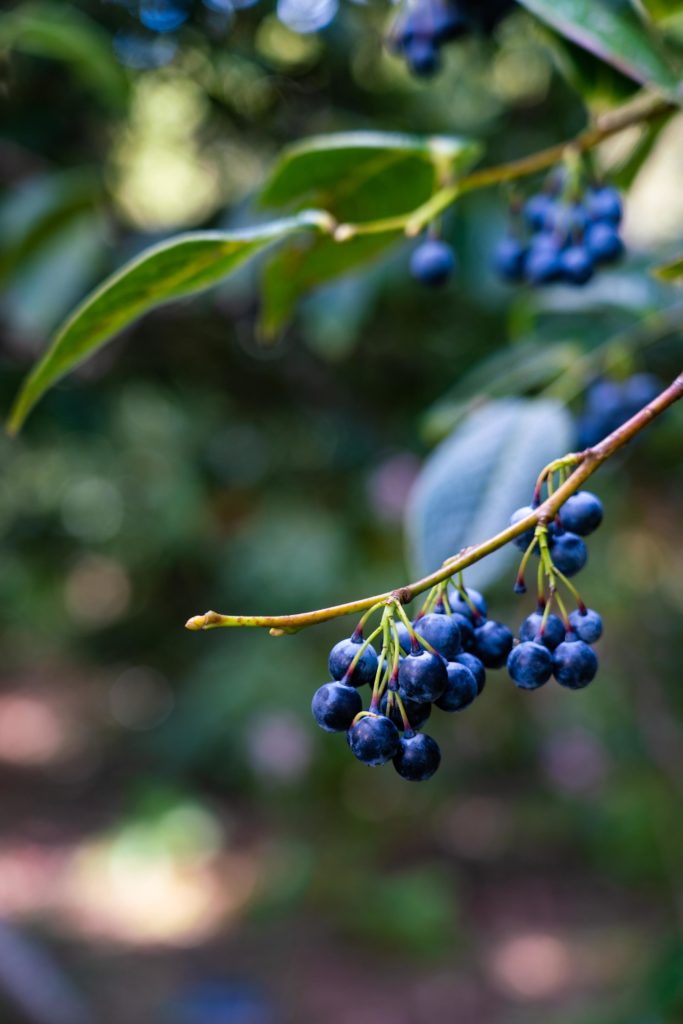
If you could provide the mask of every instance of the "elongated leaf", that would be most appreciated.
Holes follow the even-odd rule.
[[[465,547],[482,541],[503,529],[516,508],[529,503],[537,475],[544,465],[572,448],[574,430],[572,419],[564,406],[554,401],[537,399],[506,399],[493,402],[470,414],[425,462],[408,502],[405,526],[410,560],[416,576],[435,570],[447,558]],[[466,570],[465,579],[476,586],[487,586],[510,567],[517,553],[511,544]]]
[[[61,3],[22,4],[0,16],[0,49],[16,49],[35,55],[60,60],[70,65],[86,86],[98,93],[107,104],[121,108],[129,92],[128,77],[112,52],[110,36],[95,22],[69,4]]]
[[[328,210],[339,220],[357,222],[381,219],[409,212],[429,198],[444,177],[461,175],[480,156],[481,148],[477,142],[463,138],[439,136],[425,137],[392,133],[354,132],[311,138],[286,149],[260,196],[264,204],[275,206],[304,203]]]
[[[200,232],[184,234],[148,249],[109,278],[79,306],[58,332],[51,346],[24,383],[11,412],[8,428],[12,434],[18,431],[32,407],[48,388],[126,326],[148,311],[163,304],[203,290],[218,282],[249,258],[286,237],[301,231],[319,228],[325,220],[324,214],[308,211],[293,217],[271,222],[247,231],[231,232]]]
[[[654,269],[654,273],[660,280],[677,284],[683,284],[683,255],[671,261]]]
[[[562,35],[614,66],[624,74],[643,84],[654,85],[669,95],[681,97],[680,81],[663,52],[660,40],[637,14],[629,0],[520,0],[523,6]]]
[[[299,299],[315,286],[332,280],[370,261],[383,252],[401,237],[401,232],[385,232],[380,234],[363,236],[341,243],[335,242],[328,237],[314,237],[307,240],[303,245],[286,247],[274,254],[266,265],[262,282],[262,306],[260,328],[265,340],[272,341],[290,317]]]

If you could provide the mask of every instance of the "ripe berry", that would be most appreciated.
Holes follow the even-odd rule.
[[[403,692],[399,691],[403,705],[413,730],[417,731],[430,717],[432,707],[431,703],[421,703],[407,697]],[[404,725],[402,717],[396,701],[394,701],[390,713],[387,709],[388,705],[388,693],[385,693],[381,701],[381,710],[383,714],[390,718],[399,730],[403,731]]]
[[[460,632],[462,649],[466,651],[471,650],[474,642],[474,627],[471,619],[457,612],[453,612],[452,618],[457,622]]]
[[[472,672],[464,664],[457,662],[449,662],[447,666],[447,676],[448,680],[446,688],[441,696],[435,701],[435,705],[444,711],[451,712],[460,710],[471,704],[478,694],[477,682]]]
[[[349,685],[335,681],[323,685],[317,690],[312,699],[311,707],[313,715],[318,725],[327,732],[338,732],[347,730],[356,716],[362,709],[362,700],[357,690]]]
[[[537,611],[532,613],[525,619],[520,628],[519,637],[522,642],[535,641],[543,645],[552,651],[565,639],[565,626],[561,619],[553,614],[549,614],[545,622],[543,634],[539,634],[543,621],[543,612]]]
[[[618,226],[622,217],[623,210],[621,198],[617,190],[609,186],[604,186],[589,191],[586,196],[586,204],[590,215],[594,221],[605,221]]]
[[[585,565],[588,557],[588,553],[586,545],[582,538],[573,533],[565,531],[552,537],[549,546],[552,560],[557,569],[565,576],[570,577],[579,572]]]
[[[455,268],[455,256],[451,247],[445,242],[435,239],[429,239],[422,243],[413,251],[410,263],[411,273],[414,279],[422,284],[433,287],[439,287],[445,284],[451,276]]]
[[[415,621],[414,628],[417,634],[424,639],[440,654],[449,662],[461,651],[461,636],[458,624],[454,617],[431,613],[424,616]]]
[[[393,758],[399,749],[400,739],[398,730],[392,721],[384,715],[369,713],[361,718],[352,725],[347,734],[347,741],[352,752],[360,761],[372,766],[380,766]]]
[[[560,267],[563,278],[569,283],[579,285],[587,283],[593,275],[594,269],[593,261],[587,248],[582,245],[571,245],[560,254]]]
[[[473,654],[468,652],[464,652],[456,656],[455,661],[463,665],[468,668],[474,677],[477,684],[477,694],[480,695],[484,689],[486,681],[486,674],[483,662]]]
[[[514,539],[512,543],[519,551],[525,552],[534,537],[535,527],[531,527],[522,534]],[[516,510],[510,518],[510,526],[516,525],[521,520],[525,518],[535,510],[530,506],[525,506]]]
[[[513,636],[509,628],[502,623],[493,620],[489,620],[475,630],[475,643],[474,652],[487,668],[500,668],[505,664],[513,643]]]
[[[603,507],[599,498],[590,492],[586,491],[579,491],[566,500],[560,511],[560,521],[563,529],[580,536],[587,536],[600,526],[603,518]]]
[[[340,640],[333,648],[329,654],[328,667],[333,680],[340,680],[345,677],[352,662],[362,644],[363,640],[351,638]],[[361,655],[350,676],[346,681],[357,687],[367,683],[373,683],[378,665],[378,658],[377,653],[372,645],[368,645]]]
[[[396,631],[401,649],[407,654],[411,649],[411,641],[410,634],[406,625],[403,622],[399,621],[395,623]]]
[[[532,196],[526,201],[523,210],[523,215],[525,220],[530,228],[535,231],[541,231],[551,219],[555,206],[555,200],[549,195],[545,193],[540,193]]]
[[[560,276],[562,271],[560,246],[551,236],[541,235],[534,238],[527,252],[525,263],[525,277],[532,284],[545,284],[557,280]]]
[[[420,36],[416,36],[404,45],[404,53],[407,65],[412,72],[419,77],[430,77],[436,72],[439,66],[439,53],[431,39]],[[421,280],[418,276],[413,269],[413,275]],[[425,283],[438,283],[430,281]]]
[[[601,616],[595,611],[591,609],[587,609],[582,613],[578,608],[569,614],[569,621],[573,630],[579,638],[581,640],[588,644],[596,643],[601,637],[603,630],[603,624]]]
[[[532,641],[527,641],[521,643],[512,650],[507,661],[508,671],[512,679],[519,688],[526,689],[535,689],[546,683],[552,674],[553,663],[551,652],[543,644]]]
[[[465,592],[469,601],[465,600],[457,588],[451,586],[449,589],[449,603],[453,612],[466,617],[471,621],[479,620],[486,617],[488,609],[487,601],[481,593],[473,588],[465,588]],[[477,615],[471,606],[480,614]]]
[[[553,655],[553,673],[557,681],[566,688],[577,689],[585,687],[591,682],[597,672],[598,662],[596,654],[588,644],[579,639],[569,639],[558,646]]]
[[[623,253],[623,244],[616,228],[610,223],[603,221],[596,221],[588,226],[585,236],[585,244],[594,262],[604,264],[617,260]]]
[[[411,699],[423,703],[436,700],[443,692],[447,684],[446,662],[439,656],[421,649],[417,654],[410,653],[400,665],[398,677],[401,690]]]
[[[523,280],[526,248],[514,235],[506,235],[497,245],[494,257],[494,266],[499,275],[505,280],[511,282],[518,282]]]
[[[622,399],[624,406],[628,411],[625,418],[629,417],[651,401],[660,393],[661,386],[657,378],[650,374],[644,373],[633,374],[622,386]]]
[[[413,735],[404,736],[400,741],[399,748],[393,760],[394,767],[400,776],[409,781],[425,781],[431,777],[439,767],[441,756],[438,744],[429,736],[423,733],[417,733]]]

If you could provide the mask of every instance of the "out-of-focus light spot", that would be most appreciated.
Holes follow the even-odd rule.
[[[116,200],[125,214],[136,226],[149,230],[159,230],[195,223],[208,215],[220,203],[221,193],[219,175],[215,163],[199,150],[196,133],[209,111],[206,95],[189,77],[164,73],[138,79],[130,121],[114,148],[115,173],[112,187]]]
[[[65,601],[67,609],[75,621],[85,625],[94,627],[105,626],[119,619],[127,610],[131,597],[131,587],[129,579],[122,566],[114,560],[96,556],[86,556],[71,571],[65,580],[64,591]]]
[[[168,37],[160,36],[149,38],[133,32],[117,32],[114,37],[112,44],[116,57],[122,64],[135,70],[149,70],[164,67],[172,61],[177,51],[177,44],[175,40]]]
[[[16,694],[2,694],[0,698],[0,760],[21,766],[38,766],[52,762],[64,753],[68,740],[66,722],[57,712],[44,701],[32,696]]]
[[[4,918],[19,918],[25,915],[32,915],[51,909],[56,893],[56,881],[63,866],[67,851],[29,842],[3,843],[0,847],[0,915]]]
[[[282,22],[293,31],[302,34],[306,34],[318,31],[327,26],[334,18],[338,9],[338,0],[277,0],[277,14]]]
[[[575,976],[576,971],[570,951],[567,945],[556,937],[545,933],[528,933],[507,939],[494,948],[491,956],[490,967],[493,978],[506,993],[523,1001],[541,1000],[556,997],[565,989]]]
[[[127,670],[118,677],[109,689],[109,708],[112,716],[120,725],[133,730],[144,730],[153,728],[163,721],[171,712],[174,702],[173,694],[167,681],[161,674],[150,668],[137,666]]]
[[[182,2],[171,0],[140,0],[138,15],[141,23],[151,31],[161,33],[174,32],[186,21],[189,15],[189,5],[186,0]]]
[[[218,13],[228,14],[232,12],[238,5],[231,0],[203,0],[204,6],[211,11]]]
[[[317,60],[322,51],[321,41],[314,36],[297,34],[285,25],[274,15],[269,15],[262,19],[256,34],[255,43],[258,52],[276,66],[288,69],[309,66]]]
[[[542,752],[542,760],[545,772],[550,781],[559,789],[571,793],[586,793],[598,789],[606,777],[607,763],[605,752],[596,736],[582,729],[572,729],[564,733],[550,737],[544,744]]]
[[[86,542],[102,542],[110,539],[119,532],[123,518],[123,501],[119,490],[110,482],[101,478],[93,477],[76,482],[68,487],[62,500],[61,511],[62,522],[66,531]]]
[[[281,712],[264,714],[251,722],[247,730],[249,758],[256,773],[285,782],[294,781],[301,778],[307,770],[311,759],[311,744],[309,733],[294,714]]]
[[[498,96],[506,102],[519,103],[536,103],[541,101],[547,92],[550,84],[552,69],[546,57],[540,49],[532,47],[514,47],[510,46],[500,50],[493,64],[493,86]]]
[[[663,129],[650,156],[643,166],[630,189],[625,209],[623,232],[627,247],[657,249],[668,243],[677,242],[683,232],[683,191],[680,186],[683,175],[683,115],[679,114]]]
[[[401,522],[404,513],[407,496],[414,482],[420,467],[419,459],[410,453],[400,453],[387,459],[370,474],[367,486],[372,507],[378,516],[387,522]]]
[[[492,798],[475,796],[459,800],[456,804],[444,809],[444,813],[438,822],[438,835],[448,848],[461,856],[477,861],[492,861],[497,859],[508,846],[513,826],[513,818],[510,810],[502,801]]]

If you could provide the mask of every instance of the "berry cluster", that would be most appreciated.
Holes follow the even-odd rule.
[[[598,661],[592,646],[602,635],[602,619],[596,611],[587,608],[568,578],[575,575],[586,564],[588,553],[584,538],[598,528],[604,516],[601,501],[589,491],[578,491],[566,501],[554,523],[520,535],[513,543],[525,553],[515,587],[516,592],[525,592],[524,571],[531,553],[538,553],[540,557],[539,572],[540,584],[537,610],[527,617],[521,625],[518,641],[509,655],[507,666],[510,677],[520,689],[536,689],[544,684],[553,676],[562,686],[578,690],[589,684],[597,673]],[[558,591],[558,583],[564,583],[577,602],[577,609],[568,614]],[[517,510],[511,518],[511,524],[518,522],[533,510],[530,506]],[[550,583],[547,597],[543,583],[544,578]],[[551,613],[555,602],[561,615]]]
[[[333,646],[328,665],[331,679],[315,692],[311,708],[318,725],[327,732],[346,732],[349,749],[362,762],[376,767],[391,761],[399,775],[410,781],[425,781],[439,768],[441,756],[437,742],[421,730],[435,708],[452,713],[467,708],[484,690],[487,670],[507,667],[511,679],[520,689],[537,689],[553,676],[562,686],[577,690],[589,684],[597,670],[597,658],[591,646],[603,633],[599,613],[587,608],[568,579],[582,568],[588,556],[583,538],[599,526],[603,514],[600,499],[583,490],[568,499],[554,523],[541,525],[513,542],[525,552],[514,589],[524,593],[523,573],[531,554],[540,553],[538,609],[524,620],[517,642],[507,625],[488,617],[487,602],[480,592],[464,586],[461,576],[438,584],[430,592],[419,614],[411,622],[397,598],[373,606],[363,617],[352,635]],[[568,614],[557,588],[562,582],[577,600],[577,609]],[[365,638],[366,622],[383,607],[381,624]],[[372,689],[368,709],[364,710],[360,690],[368,684]],[[531,507],[517,510],[511,521],[517,522],[531,511]],[[372,642],[381,637],[379,653]],[[555,604],[561,614],[551,613]]]
[[[472,33],[490,34],[499,22],[513,7],[513,0],[418,0],[403,9],[393,24],[387,40],[388,45],[392,51],[403,56],[410,70],[417,76],[429,77],[439,69],[441,57],[440,51],[443,45]]]
[[[604,378],[595,381],[587,392],[584,408],[577,422],[577,446],[581,449],[592,446],[624,423],[658,395],[661,388],[659,383],[655,377],[646,373],[637,373],[622,382]]]
[[[624,247],[618,231],[622,216],[622,202],[618,192],[609,185],[592,185],[585,190],[567,175],[561,173],[552,175],[541,192],[533,195],[520,207],[512,208],[510,230],[497,246],[494,261],[497,272],[506,281],[513,283],[525,281],[533,285],[561,282],[573,285],[583,285],[591,279],[597,267],[613,262],[621,256]]]

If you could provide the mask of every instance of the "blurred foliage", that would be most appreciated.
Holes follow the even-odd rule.
[[[340,995],[364,986],[377,1020],[449,1019],[460,1000],[480,1024],[678,1022],[681,1014],[680,906],[682,737],[680,621],[683,612],[680,449],[683,410],[676,408],[594,481],[608,512],[581,587],[607,621],[599,683],[583,694],[540,693],[531,701],[495,676],[468,715],[434,723],[444,766],[428,787],[411,787],[349,761],[343,738],[318,735],[309,719],[309,697],[325,676],[328,647],[351,625],[337,622],[288,639],[232,630],[196,636],[181,629],[185,618],[209,605],[227,611],[296,611],[405,583],[402,518],[407,492],[430,446],[491,400],[551,398],[576,414],[591,379],[646,369],[666,381],[680,369],[679,290],[648,270],[681,252],[680,119],[611,143],[594,156],[597,167],[626,174],[628,259],[582,291],[512,292],[493,279],[489,254],[506,221],[506,191],[468,195],[446,218],[442,230],[457,250],[461,273],[437,301],[409,280],[407,241],[309,297],[269,349],[257,342],[259,265],[244,267],[215,291],[150,313],[48,395],[18,441],[0,441],[1,623],[0,753],[4,795],[0,858],[55,846],[71,867],[43,891],[32,875],[24,907],[1,893],[0,912],[51,940],[103,1020],[161,1019],[161,996],[198,977],[242,972],[284,1002],[279,1019],[349,1021]],[[75,56],[79,36],[45,18],[40,33],[3,35],[0,162],[0,400],[7,411],[21,380],[66,312],[108,273],[176,229],[237,231],[257,220],[253,195],[284,145],[313,134],[365,130],[474,136],[492,164],[567,138],[584,124],[584,102],[544,31],[521,9],[501,24],[495,39],[451,46],[440,78],[416,83],[381,45],[387,10],[346,4],[324,33],[297,36],[264,4],[239,11],[226,36],[189,22],[169,65],[124,71],[98,48],[121,31],[125,12],[116,5],[87,0],[62,6],[97,41]],[[490,596],[495,610],[516,624],[530,608],[502,578]],[[43,9],[14,2],[2,17],[26,26]],[[29,697],[44,718],[11,718]],[[55,722],[52,746],[38,743],[40,721]],[[557,956],[537,986],[537,954]],[[178,948],[195,945],[178,972]]]

